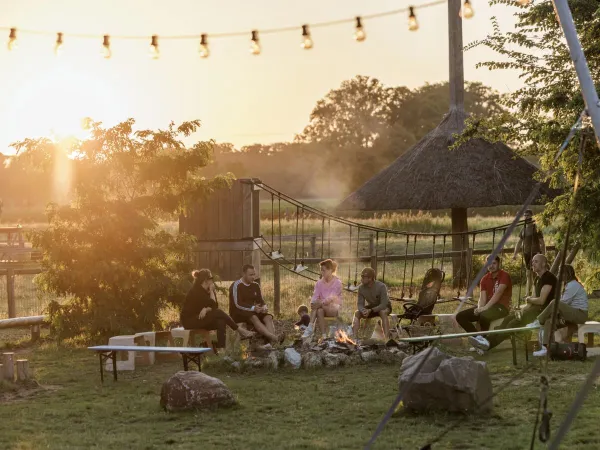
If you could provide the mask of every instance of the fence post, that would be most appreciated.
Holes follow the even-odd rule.
[[[7,284],[6,282],[7,290],[8,314],[9,318],[16,318],[16,311],[14,283],[14,269],[8,268],[6,273],[7,279]]]
[[[275,260],[273,263],[273,269],[274,291],[274,312],[276,316],[280,316],[280,311],[281,289],[280,268],[278,263]]]
[[[316,257],[316,235],[312,235],[310,239],[311,251],[311,257]]]
[[[369,237],[369,256],[371,257],[370,264],[371,268],[375,271],[376,276],[377,276],[377,272],[378,258],[377,258],[374,246],[374,239],[372,233]]]
[[[370,256],[374,255],[374,239],[373,234],[370,234],[369,237],[369,254]]]

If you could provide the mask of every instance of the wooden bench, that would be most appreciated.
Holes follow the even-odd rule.
[[[117,352],[124,351],[143,352],[166,353],[178,353],[182,355],[184,371],[188,371],[188,366],[190,361],[196,364],[200,372],[201,370],[201,360],[203,353],[213,350],[209,348],[179,347],[136,346],[138,345],[128,346],[119,346],[102,345],[98,346],[88,347],[88,349],[94,351],[98,354],[100,362],[100,367],[101,381],[103,382],[104,363],[110,358],[112,362],[114,382],[117,380]]]
[[[532,332],[539,329],[541,327],[522,327],[520,328],[514,328],[466,333],[459,333],[442,335],[422,336],[420,337],[404,338],[399,339],[399,342],[403,342],[411,344],[413,347],[413,353],[414,353],[418,344],[426,343],[430,343],[435,341],[481,335],[484,336],[495,334],[499,334],[510,333],[513,360],[513,364],[517,366],[516,349],[516,340],[515,338],[516,334],[526,332]],[[527,341],[525,341],[525,357],[527,362],[529,360],[528,353],[528,348]]]
[[[43,315],[33,316],[15,318],[3,319],[0,320],[0,329],[19,328],[31,327],[31,340],[36,341],[40,336],[40,328],[42,324],[48,320],[47,316]]]

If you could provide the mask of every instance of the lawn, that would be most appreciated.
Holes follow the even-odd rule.
[[[159,396],[162,382],[181,367],[178,363],[163,363],[123,373],[115,384],[110,378],[103,386],[100,382],[96,357],[84,349],[58,346],[51,342],[23,350],[35,371],[35,379],[47,389],[25,398],[7,400],[7,385],[1,385],[0,422],[4,425],[0,434],[0,449],[70,449],[91,448],[114,449],[146,449],[163,448],[186,449],[210,448],[221,449],[319,449],[362,449],[397,394],[398,365],[355,366],[311,371],[284,369],[277,372],[261,371],[240,374],[226,371],[215,359],[205,364],[205,372],[224,381],[239,399],[239,406],[232,409],[203,412],[167,413],[159,408]],[[528,449],[539,393],[539,367],[536,363],[531,370],[496,397],[494,415],[487,417],[432,414],[419,416],[402,413],[395,414],[373,447],[379,449],[418,449],[447,426],[454,425],[454,429],[432,448],[439,449]],[[552,429],[554,433],[592,364],[588,362],[552,362],[549,367],[551,375],[549,407],[553,412]],[[586,401],[564,443],[563,449],[600,448],[600,430],[597,425],[600,414],[600,394],[594,390]],[[504,346],[482,358],[487,362],[496,389],[522,368],[512,368],[509,346]]]

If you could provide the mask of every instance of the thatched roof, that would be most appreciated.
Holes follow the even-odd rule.
[[[438,126],[405,153],[349,196],[338,206],[337,210],[362,210],[366,211],[410,209],[429,210],[453,208],[464,208],[522,204],[526,200],[535,184],[533,177],[536,167],[516,154],[503,143],[490,143],[482,139],[472,139],[455,150],[447,149],[454,141],[452,135],[462,131],[466,114],[460,110],[451,110]],[[555,196],[555,192],[543,185],[539,195]]]

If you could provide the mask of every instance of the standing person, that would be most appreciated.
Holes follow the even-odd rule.
[[[322,337],[326,337],[325,322],[324,317],[337,317],[342,304],[342,298],[343,286],[341,281],[336,275],[338,263],[331,259],[326,259],[320,263],[321,279],[317,281],[311,301],[311,318],[310,323],[301,338],[307,338],[312,336],[314,332],[314,324],[316,318]]]
[[[376,275],[374,269],[367,267],[362,270],[361,275],[361,284],[358,290],[357,311],[355,311],[352,326],[352,331],[354,336],[358,336],[361,319],[380,317],[384,333],[385,340],[389,337],[389,321],[388,316],[392,310],[388,295],[387,287],[384,283],[375,279]]]
[[[276,335],[275,332],[272,314],[268,313],[268,308],[263,298],[259,284],[255,282],[256,274],[254,266],[247,264],[242,267],[242,278],[231,284],[229,291],[229,311],[232,318],[236,323],[243,322],[253,326],[256,331],[273,343],[282,343],[285,338],[285,334]]]
[[[588,296],[583,286],[577,278],[573,266],[564,264],[563,275],[566,283],[564,292],[558,304],[558,311],[556,325],[556,329],[566,326],[566,323],[583,324],[588,320]],[[552,332],[551,325],[555,299],[547,305],[547,306],[537,318],[537,324],[544,326],[543,335],[543,345],[541,349],[533,353],[534,356],[541,357],[546,355]]]
[[[514,312],[508,315],[497,329],[518,328],[526,325],[532,323],[535,319],[555,298],[555,293],[557,281],[556,277],[548,269],[548,264],[547,259],[544,255],[538,254],[532,258],[532,267],[537,276],[534,288],[535,289],[534,296],[529,296],[525,298],[527,303],[518,314]],[[495,334],[488,337],[489,349],[495,347],[508,338],[509,334]],[[486,349],[472,340],[471,343],[481,349],[486,350]]]
[[[239,327],[234,320],[228,315],[223,310],[219,309],[214,288],[213,276],[208,269],[201,269],[193,272],[192,275],[194,279],[193,284],[186,296],[180,316],[181,322],[185,329],[217,330],[217,344],[218,348],[223,349],[226,345],[226,326],[229,326],[232,330],[237,331],[242,339],[248,339],[255,334]]]
[[[481,331],[487,331],[491,322],[504,317],[508,315],[512,294],[512,282],[509,274],[500,268],[500,257],[496,256],[493,261],[488,262],[488,273],[481,278],[480,287],[480,296],[477,308],[470,308],[459,312],[456,316],[456,321],[465,331],[469,333],[478,331],[472,322],[479,322]],[[482,335],[468,337],[472,345],[488,350],[489,346],[489,342]]]
[[[542,232],[537,227],[533,219],[533,210],[527,209],[523,215],[525,223],[519,235],[519,239],[513,255],[513,260],[517,259],[518,252],[522,249],[526,269],[527,281],[525,294],[534,296],[533,272],[534,274],[531,264],[532,259],[536,254],[540,253],[545,255],[546,251],[544,239]]]

